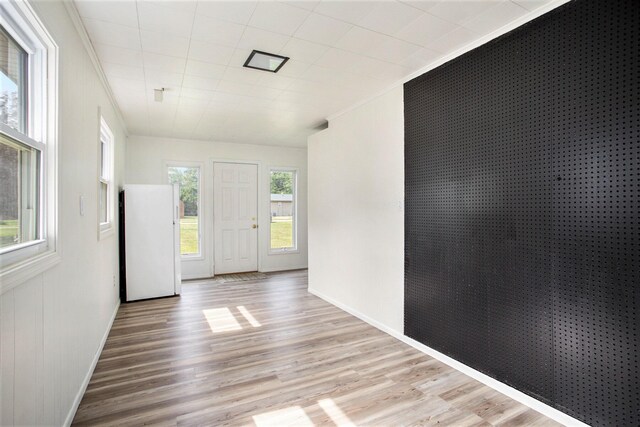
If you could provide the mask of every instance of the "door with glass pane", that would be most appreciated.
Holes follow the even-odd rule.
[[[206,247],[204,243],[204,225],[202,221],[203,211],[202,190],[201,192],[203,169],[203,165],[199,163],[185,162],[168,162],[167,167],[168,183],[179,185],[179,215],[181,270],[183,279],[192,279],[210,277],[211,273],[210,263],[205,254]]]
[[[257,271],[257,164],[214,163],[214,264],[215,274]]]

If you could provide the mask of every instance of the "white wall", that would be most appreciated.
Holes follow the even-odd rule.
[[[0,295],[0,425],[62,425],[72,410],[118,303],[117,273],[118,269],[117,233],[102,241],[97,239],[98,118],[99,107],[115,135],[116,167],[116,182],[122,184],[126,136],[88,55],[62,2],[32,2],[35,10],[59,47],[59,235],[62,261],[51,269]],[[79,216],[79,198],[82,194],[85,198],[85,216]],[[111,281],[116,274],[116,285]]]
[[[210,277],[213,273],[213,161],[259,161],[259,205],[258,254],[260,271],[274,271],[303,268],[307,267],[307,149],[205,141],[167,139],[152,137],[131,136],[128,141],[126,180],[126,184],[161,184],[167,182],[166,162],[200,162],[203,169],[202,201],[203,211],[202,223],[203,247],[203,260],[190,262],[194,266],[183,265],[183,278]],[[298,249],[297,253],[269,254],[270,194],[269,167],[293,167],[298,169]]]
[[[404,221],[403,207],[404,189],[404,150],[403,87],[399,86],[379,97],[330,121],[329,128],[310,137],[308,146],[309,190],[309,287],[311,291],[352,309],[398,332],[403,333]],[[340,213],[335,213],[334,206],[340,207]]]

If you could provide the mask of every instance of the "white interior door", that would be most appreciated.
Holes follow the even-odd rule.
[[[223,163],[214,163],[214,264],[215,274],[257,271],[257,179],[257,165],[249,164]]]

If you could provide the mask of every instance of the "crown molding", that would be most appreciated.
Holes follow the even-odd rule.
[[[90,58],[96,72],[105,90],[114,110],[120,124],[126,136],[128,137],[129,133],[121,111],[109,84],[101,65],[92,43],[73,0],[64,0],[62,1],[75,27]]]

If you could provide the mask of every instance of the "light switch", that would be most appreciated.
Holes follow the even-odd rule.
[[[84,216],[84,196],[80,196],[79,198],[79,202],[80,216]]]

